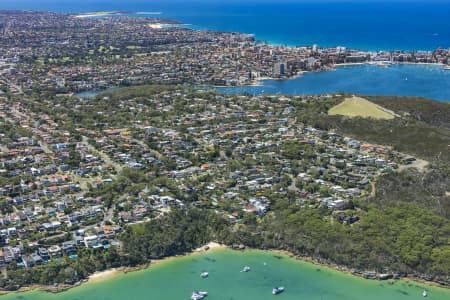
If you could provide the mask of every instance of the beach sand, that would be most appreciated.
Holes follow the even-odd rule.
[[[228,248],[227,246],[219,243],[213,242],[211,242],[206,245],[198,248],[192,251],[195,252],[203,252],[211,250],[219,249],[223,249]]]
[[[149,27],[153,29],[159,29],[163,28],[163,25],[165,24],[155,23],[153,24],[149,24]]]
[[[174,256],[164,258],[160,259],[152,259],[150,263],[132,268],[126,268],[126,267],[110,269],[103,271],[93,273],[95,274],[90,275],[87,281],[90,283],[105,280],[120,274],[131,272],[147,268],[163,262],[185,256],[194,255],[192,254],[205,252],[210,250],[223,249],[227,248],[227,246],[219,243],[213,242],[209,243],[196,249],[191,252],[184,255]]]
[[[88,280],[86,281],[91,282],[96,282],[107,279],[116,275],[123,273],[124,269],[122,268],[112,268],[114,269],[109,269],[104,271],[96,272],[89,276]]]

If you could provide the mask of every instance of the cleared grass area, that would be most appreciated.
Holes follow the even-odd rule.
[[[341,103],[331,108],[328,112],[329,115],[342,115],[352,117],[359,117],[379,119],[392,119],[395,117],[394,114],[371,102],[363,98],[354,96],[345,100]]]

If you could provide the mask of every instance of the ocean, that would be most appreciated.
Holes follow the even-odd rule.
[[[24,9],[47,10],[65,12],[104,11],[119,10],[142,12],[162,11],[160,17],[176,19],[188,24],[192,24],[194,28],[234,31],[254,34],[257,39],[273,43],[294,46],[298,45],[343,46],[367,50],[392,49],[415,50],[433,50],[439,47],[450,48],[450,1],[426,0],[419,1],[415,0],[373,0],[369,1],[343,0],[314,1],[310,0],[249,0],[243,1],[231,0],[227,1],[219,0],[109,0],[0,0],[0,9]]]
[[[403,300],[423,299],[422,295],[423,289],[428,291],[427,299],[434,300],[450,299],[450,290],[427,286],[415,282],[395,281],[392,285],[387,281],[373,281],[338,272],[332,269],[297,260],[281,254],[254,250],[241,252],[220,249],[200,254],[195,254],[179,258],[173,258],[159,263],[145,270],[125,274],[121,274],[95,282],[84,284],[68,291],[57,294],[36,291],[23,293],[15,293],[0,297],[1,300],[11,300],[15,299],[28,300],[136,300],[144,299],[153,300],[174,300],[189,299],[194,290],[206,291],[210,294],[204,300],[273,300],[272,288],[281,286],[285,287],[285,291],[275,297],[279,299],[290,300],[306,299],[313,300]],[[200,272],[209,271],[209,278],[200,278]],[[245,265],[252,269],[246,273],[241,271]]]

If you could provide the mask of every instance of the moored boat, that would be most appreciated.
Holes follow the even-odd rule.
[[[250,271],[250,267],[248,266],[244,266],[244,268],[240,271],[243,272],[249,272]]]
[[[283,292],[285,288],[283,287],[275,287],[274,289],[273,287],[272,294],[275,295],[279,294]]]
[[[204,298],[208,295],[208,292],[202,291],[193,291],[192,296],[191,294],[191,299],[194,300],[200,300]]]
[[[199,275],[203,278],[205,278],[209,276],[209,273],[207,272],[203,272]]]
[[[423,298],[424,297],[427,297],[428,295],[427,291],[425,289],[422,293]]]

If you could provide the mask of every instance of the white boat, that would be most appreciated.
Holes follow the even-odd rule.
[[[427,297],[428,295],[426,290],[425,289],[422,293],[423,298],[424,297]]]
[[[446,70],[450,70],[450,66],[446,66],[442,69]]]
[[[273,288],[272,293],[274,295],[275,295],[279,294],[283,292],[285,288],[283,287],[275,287],[277,288]]]
[[[193,291],[192,296],[191,294],[191,299],[194,300],[200,300],[204,298],[208,295],[208,292],[202,291]]]
[[[249,272],[251,270],[249,266],[244,266],[244,268],[240,271],[243,272]]]
[[[209,276],[209,273],[207,272],[203,272],[199,275],[203,278],[205,278]]]

